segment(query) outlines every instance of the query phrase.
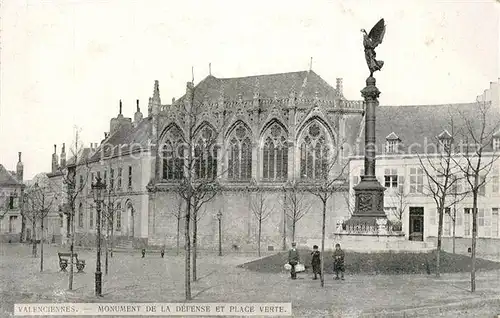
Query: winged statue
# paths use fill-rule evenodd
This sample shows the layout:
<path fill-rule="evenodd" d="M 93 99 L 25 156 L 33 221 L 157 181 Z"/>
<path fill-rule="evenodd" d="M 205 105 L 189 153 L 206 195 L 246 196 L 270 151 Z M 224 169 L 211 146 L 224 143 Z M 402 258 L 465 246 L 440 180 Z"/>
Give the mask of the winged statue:
<path fill-rule="evenodd" d="M 380 60 L 376 60 L 376 54 L 375 49 L 378 45 L 382 43 L 384 36 L 386 28 L 385 24 L 384 19 L 380 19 L 371 30 L 368 34 L 365 29 L 360 30 L 363 34 L 363 42 L 365 54 L 365 58 L 370 72 L 370 76 L 372 77 L 374 72 L 382 69 L 384 62 Z"/>

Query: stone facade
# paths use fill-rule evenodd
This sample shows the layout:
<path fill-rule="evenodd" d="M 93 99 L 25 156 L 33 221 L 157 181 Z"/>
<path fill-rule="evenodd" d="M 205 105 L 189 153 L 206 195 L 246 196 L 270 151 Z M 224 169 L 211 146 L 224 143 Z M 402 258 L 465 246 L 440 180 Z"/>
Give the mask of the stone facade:
<path fill-rule="evenodd" d="M 22 219 L 22 201 L 24 188 L 23 177 L 24 168 L 21 159 L 21 153 L 19 153 L 19 160 L 16 166 L 16 171 L 8 171 L 4 166 L 0 164 L 0 242 L 19 242 L 21 237 Z"/>
<path fill-rule="evenodd" d="M 123 245 L 140 247 L 145 245 L 175 247 L 177 243 L 177 221 L 174 215 L 179 208 L 178 184 L 176 164 L 162 155 L 188 134 L 187 116 L 182 112 L 197 104 L 200 110 L 193 125 L 196 141 L 203 140 L 205 135 L 216 134 L 218 153 L 207 166 L 199 168 L 196 173 L 207 173 L 213 171 L 222 190 L 218 195 L 205 205 L 198 221 L 200 249 L 214 249 L 218 242 L 218 224 L 217 213 L 221 212 L 223 249 L 256 249 L 256 235 L 257 223 L 251 207 L 257 196 L 264 196 L 270 211 L 262 226 L 262 249 L 282 249 L 284 235 L 288 245 L 291 239 L 291 221 L 285 215 L 283 203 L 288 188 L 299 183 L 305 199 L 310 205 L 310 211 L 297 223 L 295 240 L 305 245 L 310 238 L 317 239 L 321 234 L 321 201 L 308 192 L 315 180 L 319 179 L 328 154 L 342 149 L 344 145 L 357 143 L 363 116 L 363 102 L 346 100 L 342 92 L 342 80 L 338 78 L 336 88 L 332 87 L 312 71 L 299 72 L 234 78 L 216 78 L 210 75 L 195 86 L 188 82 L 185 95 L 169 104 L 161 104 L 159 82 L 154 83 L 153 96 L 149 99 L 147 116 L 142 115 L 138 101 L 134 119 L 123 117 L 121 100 L 119 115 L 110 121 L 110 130 L 100 144 L 92 147 L 85 156 L 88 169 L 75 174 L 77 178 L 88 176 L 90 181 L 99 174 L 110 188 L 110 175 L 113 168 L 114 187 L 110 197 L 115 209 L 114 219 L 115 241 Z M 77 245 L 93 244 L 95 232 L 95 211 L 89 181 L 76 204 L 75 229 Z M 347 188 L 343 184 L 329 200 L 327 215 L 327 233 L 333 234 L 337 221 L 348 215 Z M 339 161 L 328 173 L 339 177 L 340 181 L 349 179 L 347 174 L 341 176 L 343 161 Z M 68 164 L 68 169 L 81 169 L 84 163 Z M 183 220 L 181 220 L 180 241 L 183 245 Z M 116 186 L 121 172 L 121 187 Z M 129 168 L 132 172 L 129 186 Z"/>

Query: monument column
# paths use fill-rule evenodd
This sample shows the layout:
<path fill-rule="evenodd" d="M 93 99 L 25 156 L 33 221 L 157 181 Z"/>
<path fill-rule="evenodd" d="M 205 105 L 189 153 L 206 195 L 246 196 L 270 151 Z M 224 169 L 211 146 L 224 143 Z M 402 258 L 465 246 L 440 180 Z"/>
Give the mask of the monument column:
<path fill-rule="evenodd" d="M 365 102 L 365 159 L 364 163 L 365 171 L 365 175 L 361 176 L 361 182 L 353 188 L 355 192 L 355 209 L 350 219 L 345 223 L 349 225 L 376 225 L 376 220 L 382 218 L 387 219 L 384 209 L 384 195 L 385 187 L 380 184 L 377 179 L 375 173 L 376 139 L 375 134 L 376 108 L 378 105 L 378 97 L 381 93 L 376 86 L 376 82 L 375 77 L 371 76 L 366 79 L 366 86 L 361 92 Z"/>

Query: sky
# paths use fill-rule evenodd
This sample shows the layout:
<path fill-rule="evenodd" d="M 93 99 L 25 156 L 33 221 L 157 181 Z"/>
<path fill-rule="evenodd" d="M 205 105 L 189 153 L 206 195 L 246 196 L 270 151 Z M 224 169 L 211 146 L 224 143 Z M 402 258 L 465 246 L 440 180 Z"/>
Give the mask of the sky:
<path fill-rule="evenodd" d="M 500 3 L 490 0 L 462 1 L 400 0 L 268 1 L 192 0 L 177 1 L 85 0 L 18 0 L 2 2 L 0 28 L 0 163 L 10 170 L 15 170 L 19 150 L 23 153 L 25 179 L 31 179 L 36 173 L 50 171 L 53 145 L 58 144 L 58 154 L 63 142 L 69 147 L 73 143 L 76 127 L 85 145 L 101 141 L 109 127 L 109 120 L 118 114 L 119 99 L 123 100 L 123 116 L 133 117 L 136 99 L 140 100 L 141 110 L 146 115 L 148 98 L 152 95 L 154 80 L 159 80 L 163 105 L 183 95 L 193 67 L 195 83 L 207 77 L 210 63 L 213 76 L 224 78 L 308 70 L 312 56 L 312 69 L 334 87 L 337 78 L 343 78 L 344 94 L 350 100 L 361 100 L 360 92 L 369 73 L 364 58 L 361 29 L 370 29 L 380 18 L 384 18 L 387 26 L 384 41 L 377 49 L 377 58 L 385 62 L 382 71 L 376 73 L 377 85 L 382 93 L 379 99 L 381 105 L 409 105 L 471 102 L 500 77 L 499 32 Z"/>

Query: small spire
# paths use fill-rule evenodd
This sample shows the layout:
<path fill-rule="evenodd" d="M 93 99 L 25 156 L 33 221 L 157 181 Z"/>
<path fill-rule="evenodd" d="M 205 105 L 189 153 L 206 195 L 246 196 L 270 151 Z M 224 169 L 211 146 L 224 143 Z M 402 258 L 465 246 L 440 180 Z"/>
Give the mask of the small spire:
<path fill-rule="evenodd" d="M 58 153 L 57 152 L 56 147 L 57 149 L 57 145 L 55 144 L 54 144 L 54 154 Z"/>
<path fill-rule="evenodd" d="M 192 66 L 192 82 L 194 85 L 194 66 Z"/>
<path fill-rule="evenodd" d="M 18 162 L 21 162 L 21 158 L 22 152 L 18 152 L 18 159 L 19 157 Z"/>
<path fill-rule="evenodd" d="M 137 112 L 140 112 L 139 101 L 139 99 L 137 99 L 136 102 Z"/>
<path fill-rule="evenodd" d="M 122 113 L 122 101 L 120 98 L 119 105 L 119 115 L 123 114 Z"/>
<path fill-rule="evenodd" d="M 153 99 L 158 99 L 160 98 L 159 87 L 159 81 L 157 80 L 155 80 L 154 84 L 154 88 Z"/>
<path fill-rule="evenodd" d="M 310 57 L 310 60 L 309 71 L 313 71 L 312 70 L 313 57 Z"/>
<path fill-rule="evenodd" d="M 211 76 L 212 75 L 211 72 L 211 63 L 209 63 L 209 75 Z"/>

